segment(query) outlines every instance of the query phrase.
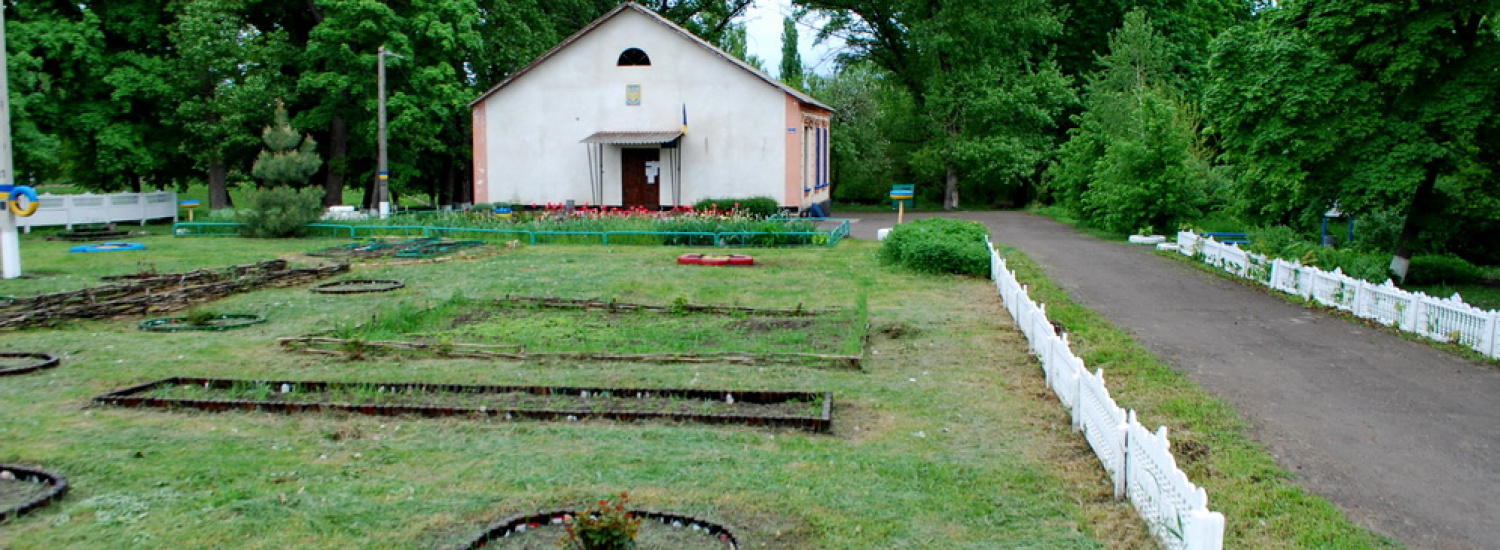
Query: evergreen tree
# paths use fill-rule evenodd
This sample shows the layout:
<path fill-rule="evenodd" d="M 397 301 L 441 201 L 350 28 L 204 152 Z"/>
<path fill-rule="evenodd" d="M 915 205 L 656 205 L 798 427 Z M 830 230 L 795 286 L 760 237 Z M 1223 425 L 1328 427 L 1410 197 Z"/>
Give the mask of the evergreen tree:
<path fill-rule="evenodd" d="M 262 140 L 267 147 L 258 156 L 252 168 L 252 175 L 274 186 L 280 185 L 299 186 L 306 183 L 321 165 L 322 161 L 316 151 L 316 142 L 311 138 L 303 135 L 291 127 L 286 109 L 280 100 L 277 100 L 272 125 L 266 126 L 262 133 Z"/>
<path fill-rule="evenodd" d="M 784 17 L 782 39 L 782 47 L 779 78 L 783 83 L 798 89 L 804 89 L 804 70 L 798 46 L 799 38 L 794 17 Z"/>

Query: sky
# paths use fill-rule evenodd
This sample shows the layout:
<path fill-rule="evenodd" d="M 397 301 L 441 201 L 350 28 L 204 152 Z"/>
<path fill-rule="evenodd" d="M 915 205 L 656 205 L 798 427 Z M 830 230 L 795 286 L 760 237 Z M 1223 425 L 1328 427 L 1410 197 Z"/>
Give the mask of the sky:
<path fill-rule="evenodd" d="M 747 30 L 747 48 L 749 52 L 762 60 L 767 72 L 778 77 L 781 57 L 781 38 L 783 17 L 792 13 L 791 0 L 755 0 L 754 4 L 746 10 L 743 20 Z M 809 17 L 798 27 L 800 53 L 804 65 L 809 71 L 827 75 L 833 72 L 836 46 L 829 44 L 814 46 L 813 42 L 817 32 L 813 18 Z"/>

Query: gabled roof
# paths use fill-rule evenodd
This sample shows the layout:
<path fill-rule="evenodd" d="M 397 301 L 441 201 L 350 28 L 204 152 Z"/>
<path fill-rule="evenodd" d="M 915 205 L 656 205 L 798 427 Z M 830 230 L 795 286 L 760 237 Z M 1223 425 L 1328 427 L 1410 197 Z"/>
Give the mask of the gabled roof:
<path fill-rule="evenodd" d="M 781 82 L 734 56 L 718 48 L 678 25 L 668 20 L 651 10 L 633 2 L 627 2 L 621 4 L 609 12 L 584 27 L 546 52 L 526 66 L 512 74 L 468 104 L 471 108 L 526 74 L 558 53 L 605 23 L 627 10 L 633 10 L 664 26 L 668 29 L 686 38 L 700 47 L 739 67 L 765 82 L 779 89 L 804 103 L 831 111 L 832 108 L 806 94 Z"/>

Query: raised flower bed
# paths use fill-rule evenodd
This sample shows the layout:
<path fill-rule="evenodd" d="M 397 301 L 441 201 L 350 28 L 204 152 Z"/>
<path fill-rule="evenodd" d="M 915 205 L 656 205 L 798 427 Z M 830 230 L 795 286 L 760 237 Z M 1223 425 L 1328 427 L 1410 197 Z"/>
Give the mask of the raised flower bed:
<path fill-rule="evenodd" d="M 22 515 L 61 498 L 70 488 L 65 476 L 38 468 L 24 465 L 0 463 L 0 522 Z"/>
<path fill-rule="evenodd" d="M 521 420 L 578 421 L 596 419 L 630 422 L 640 420 L 669 420 L 714 424 L 737 424 L 768 427 L 789 427 L 824 433 L 832 427 L 832 392 L 711 390 L 703 389 L 460 385 L 453 384 L 243 380 L 188 377 L 172 377 L 125 388 L 94 398 L 99 403 L 126 407 L 187 408 L 215 412 L 240 410 L 288 413 L 338 411 L 375 415 L 413 415 L 431 417 L 472 416 Z"/>

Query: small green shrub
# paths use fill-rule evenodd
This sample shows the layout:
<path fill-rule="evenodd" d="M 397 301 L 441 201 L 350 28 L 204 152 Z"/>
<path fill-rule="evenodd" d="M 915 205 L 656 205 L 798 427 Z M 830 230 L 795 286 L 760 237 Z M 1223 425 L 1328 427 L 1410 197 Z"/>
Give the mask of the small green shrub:
<path fill-rule="evenodd" d="M 770 217 L 780 213 L 781 209 L 776 200 L 768 197 L 753 197 L 749 198 L 711 198 L 701 200 L 694 204 L 694 209 L 699 211 L 713 209 L 724 211 L 733 209 L 748 215 L 760 218 Z"/>
<path fill-rule="evenodd" d="M 573 550 L 624 550 L 636 548 L 636 538 L 643 519 L 627 511 L 628 495 L 622 492 L 618 502 L 608 499 L 602 499 L 594 506 L 565 521 L 565 534 L 560 545 Z"/>
<path fill-rule="evenodd" d="M 1272 257 L 1287 257 L 1284 253 L 1290 247 L 1304 242 L 1303 237 L 1290 227 L 1280 225 L 1258 228 L 1249 232 L 1250 244 L 1247 249 L 1251 251 Z"/>
<path fill-rule="evenodd" d="M 298 190 L 283 186 L 266 189 L 259 189 L 248 193 L 245 207 L 238 211 L 238 219 L 242 236 L 256 238 L 284 238 L 297 237 L 306 233 L 306 225 L 321 219 L 323 190 L 319 188 L 305 188 Z"/>
<path fill-rule="evenodd" d="M 1460 285 L 1473 283 L 1484 277 L 1483 269 L 1459 257 L 1446 255 L 1425 255 L 1423 256 L 1414 256 L 1411 260 L 1405 284 L 1414 285 L 1446 284 L 1451 285 Z"/>
<path fill-rule="evenodd" d="M 934 218 L 930 218 L 899 225 L 888 234 L 880 250 L 880 255 L 883 260 L 921 272 L 930 273 L 943 273 L 987 277 L 989 272 L 989 252 L 983 241 L 988 233 L 983 225 L 975 222 Z"/>

